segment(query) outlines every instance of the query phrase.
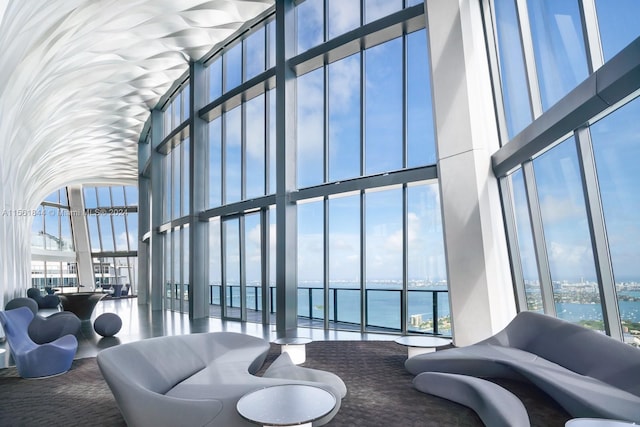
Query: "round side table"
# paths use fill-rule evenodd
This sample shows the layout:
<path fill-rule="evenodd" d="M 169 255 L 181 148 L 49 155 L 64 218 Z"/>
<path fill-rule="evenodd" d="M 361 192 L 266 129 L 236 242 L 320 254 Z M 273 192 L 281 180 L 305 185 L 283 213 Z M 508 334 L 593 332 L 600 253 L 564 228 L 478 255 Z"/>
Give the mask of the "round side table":
<path fill-rule="evenodd" d="M 332 411 L 336 404 L 336 398 L 329 392 L 321 388 L 299 384 L 286 384 L 267 387 L 251 392 L 239 399 L 236 406 L 238 412 L 241 416 L 249 421 L 265 427 L 280 426 L 312 426 L 312 422 L 323 417 Z"/>
<path fill-rule="evenodd" d="M 297 365 L 305 362 L 306 358 L 306 344 L 307 344 L 313 341 L 309 338 L 301 337 L 283 337 L 272 341 L 276 344 L 281 345 L 281 353 L 288 353 L 291 358 L 292 362 Z"/>
<path fill-rule="evenodd" d="M 575 418 L 570 420 L 565 423 L 565 427 L 625 427 L 634 426 L 638 424 L 625 421 L 608 419 L 590 418 Z"/>
<path fill-rule="evenodd" d="M 451 344 L 451 340 L 443 338 L 428 336 L 403 336 L 396 339 L 395 342 L 401 345 L 407 346 L 408 350 L 408 358 L 421 354 L 433 352 L 439 347 Z"/>

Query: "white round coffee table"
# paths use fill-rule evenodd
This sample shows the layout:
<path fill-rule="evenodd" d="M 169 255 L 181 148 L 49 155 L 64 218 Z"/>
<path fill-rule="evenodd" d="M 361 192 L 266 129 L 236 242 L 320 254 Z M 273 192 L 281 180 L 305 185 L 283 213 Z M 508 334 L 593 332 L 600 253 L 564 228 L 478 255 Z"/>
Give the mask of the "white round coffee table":
<path fill-rule="evenodd" d="M 570 420 L 565 423 L 565 427 L 625 427 L 634 426 L 638 424 L 625 421 L 615 420 L 610 419 L 588 418 L 575 418 Z"/>
<path fill-rule="evenodd" d="M 443 338 L 428 336 L 411 336 L 403 336 L 396 339 L 395 342 L 401 345 L 407 346 L 408 350 L 408 358 L 421 354 L 433 352 L 439 347 L 451 344 L 451 340 Z"/>
<path fill-rule="evenodd" d="M 330 413 L 336 405 L 336 399 L 330 392 L 317 387 L 299 384 L 286 384 L 267 387 L 251 392 L 243 396 L 237 403 L 237 411 L 244 418 L 252 422 L 266 427 L 279 426 L 312 426 L 312 422 L 321 418 Z"/>
<path fill-rule="evenodd" d="M 281 353 L 288 353 L 291 359 L 294 364 L 300 364 L 305 362 L 306 358 L 306 344 L 307 344 L 313 341 L 309 338 L 301 337 L 283 337 L 272 341 L 276 344 L 281 345 Z"/>

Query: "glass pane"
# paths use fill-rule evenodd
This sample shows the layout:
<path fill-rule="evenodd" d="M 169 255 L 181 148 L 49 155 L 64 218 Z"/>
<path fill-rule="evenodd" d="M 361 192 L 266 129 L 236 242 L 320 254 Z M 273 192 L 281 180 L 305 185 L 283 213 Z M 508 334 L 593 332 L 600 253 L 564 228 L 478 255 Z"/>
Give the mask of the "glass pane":
<path fill-rule="evenodd" d="M 301 324 L 308 324 L 314 320 L 324 319 L 324 301 L 323 297 L 324 275 L 324 217 L 323 202 L 321 200 L 302 204 L 298 204 L 298 315 L 309 321 Z"/>
<path fill-rule="evenodd" d="M 164 186 L 163 197 L 164 199 L 162 204 L 163 206 L 163 220 L 166 222 L 171 220 L 172 212 L 172 206 L 171 202 L 172 196 L 172 172 L 171 161 L 172 157 L 170 152 L 164 157 L 163 168 L 163 174 Z"/>
<path fill-rule="evenodd" d="M 400 314 L 400 293 L 402 288 L 403 274 L 402 268 L 403 262 L 403 210 L 402 191 L 399 187 L 377 191 L 367 191 L 365 195 L 365 213 L 366 223 L 365 230 L 366 252 L 365 267 L 367 296 L 367 327 L 371 326 L 397 329 L 401 329 Z"/>
<path fill-rule="evenodd" d="M 553 285 L 554 298 L 558 317 L 600 330 L 604 330 L 601 305 L 588 226 L 584 199 L 574 139 L 570 138 L 533 161 L 535 172 L 548 257 Z"/>
<path fill-rule="evenodd" d="M 45 249 L 44 232 L 44 211 L 42 206 L 39 206 L 33 218 L 31 233 L 31 244 L 32 248 Z"/>
<path fill-rule="evenodd" d="M 263 27 L 248 37 L 245 42 L 246 44 L 246 55 L 245 59 L 246 65 L 246 76 L 245 80 L 249 80 L 265 70 L 265 29 Z"/>
<path fill-rule="evenodd" d="M 543 108 L 545 111 L 586 78 L 588 73 L 580 13 L 577 0 L 527 0 L 530 20 Z"/>
<path fill-rule="evenodd" d="M 208 94 L 208 101 L 210 102 L 218 98 L 222 95 L 222 61 L 219 57 L 209 65 L 208 74 L 208 85 L 209 89 Z"/>
<path fill-rule="evenodd" d="M 64 188 L 63 188 L 59 190 L 60 196 L 60 204 L 64 206 L 69 206 L 69 205 L 67 197 L 67 190 L 65 186 Z"/>
<path fill-rule="evenodd" d="M 373 174 L 400 169 L 402 165 L 403 122 L 402 117 L 403 106 L 402 49 L 402 39 L 398 38 L 365 51 L 366 72 L 365 119 L 366 150 L 365 166 L 366 174 Z"/>
<path fill-rule="evenodd" d="M 297 52 L 302 53 L 310 48 L 318 45 L 323 42 L 323 8 L 324 4 L 322 0 L 307 0 L 296 6 L 297 38 Z"/>
<path fill-rule="evenodd" d="M 190 186 L 190 139 L 185 139 L 181 144 L 180 148 L 182 152 L 182 167 L 181 171 L 182 177 L 182 202 L 181 215 L 183 216 L 188 215 L 189 211 L 190 198 L 189 194 Z"/>
<path fill-rule="evenodd" d="M 110 187 L 106 186 L 101 186 L 103 187 L 97 187 L 98 195 L 98 206 L 104 207 L 108 207 L 112 206 L 110 194 Z"/>
<path fill-rule="evenodd" d="M 427 38 L 425 30 L 413 32 L 407 36 L 407 142 L 408 146 L 407 161 L 407 167 L 421 166 L 436 163 L 435 146 L 435 135 L 433 127 L 433 117 L 431 101 L 430 78 L 429 64 L 427 54 Z"/>
<path fill-rule="evenodd" d="M 275 24 L 273 20 L 267 24 L 268 44 L 268 68 L 274 67 L 276 65 L 275 56 Z"/>
<path fill-rule="evenodd" d="M 189 110 L 190 106 L 190 86 L 188 83 L 184 88 L 182 92 L 182 98 L 183 106 L 181 118 L 181 122 L 183 122 L 187 119 L 189 118 L 190 112 Z"/>
<path fill-rule="evenodd" d="M 128 206 L 138 206 L 138 187 L 134 186 L 125 186 L 126 204 Z"/>
<path fill-rule="evenodd" d="M 321 68 L 297 78 L 297 130 L 298 156 L 297 173 L 298 187 L 307 187 L 324 183 L 324 87 L 323 68 Z"/>
<path fill-rule="evenodd" d="M 167 298 L 172 298 L 173 293 L 173 289 L 172 258 L 172 234 L 169 230 L 164 236 L 164 258 L 165 256 L 164 265 L 165 296 Z M 170 308 L 170 302 L 169 305 Z"/>
<path fill-rule="evenodd" d="M 97 201 L 97 196 L 95 187 L 84 187 L 83 190 L 84 196 L 84 200 L 85 208 L 95 208 L 98 206 Z"/>
<path fill-rule="evenodd" d="M 239 223 L 238 219 L 223 221 L 225 243 L 224 241 L 225 271 L 225 283 L 226 297 L 227 315 L 231 317 L 240 317 L 240 308 L 241 304 L 240 297 L 240 267 L 241 269 L 239 246 L 240 246 Z"/>
<path fill-rule="evenodd" d="M 437 291 L 447 291 L 447 278 L 438 184 L 413 184 L 407 188 L 407 251 L 408 299 L 408 330 L 433 333 L 442 332 L 434 329 L 434 318 L 440 325 L 444 322 L 450 322 L 449 310 L 448 306 L 433 305 L 437 299 Z"/>
<path fill-rule="evenodd" d="M 533 311 L 543 311 L 540 281 L 536 261 L 536 257 L 525 186 L 522 170 L 518 170 L 511 175 L 511 180 L 513 196 L 513 208 L 516 225 L 516 229 L 520 262 L 522 267 L 525 292 L 527 303 L 527 309 Z"/>
<path fill-rule="evenodd" d="M 70 211 L 67 209 L 60 209 L 60 224 L 61 228 L 60 235 L 60 249 L 64 251 L 74 251 L 73 236 L 72 238 L 71 220 Z"/>
<path fill-rule="evenodd" d="M 173 128 L 172 125 L 172 105 L 173 104 L 169 103 L 166 109 L 163 113 L 163 135 L 164 137 L 168 136 L 171 132 Z"/>
<path fill-rule="evenodd" d="M 175 129 L 181 123 L 182 105 L 181 93 L 178 93 L 172 102 L 172 128 Z"/>
<path fill-rule="evenodd" d="M 328 66 L 329 116 L 329 181 L 335 181 L 360 176 L 360 154 L 361 148 L 360 139 L 360 55 L 357 54 L 333 63 Z"/>
<path fill-rule="evenodd" d="M 100 215 L 98 218 L 99 224 L 102 243 L 102 251 L 114 251 L 114 236 L 112 228 L 110 215 Z"/>
<path fill-rule="evenodd" d="M 516 9 L 515 0 L 497 0 L 495 4 L 498 50 L 500 66 L 500 77 L 506 123 L 509 138 L 513 137 L 532 122 L 532 116 L 529 99 L 529 92 L 525 70 L 521 41 Z"/>
<path fill-rule="evenodd" d="M 269 217 L 268 245 L 269 255 L 269 287 L 271 300 L 270 303 L 272 313 L 275 313 L 276 303 L 276 256 L 277 258 L 276 247 L 277 238 L 276 231 L 276 210 L 275 206 L 270 206 L 268 211 Z"/>
<path fill-rule="evenodd" d="M 221 205 L 221 172 L 222 168 L 221 155 L 221 118 L 217 118 L 209 123 L 208 166 L 208 172 L 209 176 L 208 185 L 208 207 L 213 207 Z"/>
<path fill-rule="evenodd" d="M 54 203 L 59 204 L 59 193 L 57 190 L 46 197 L 44 201 L 50 202 Z"/>
<path fill-rule="evenodd" d="M 261 248 L 262 242 L 260 220 L 260 213 L 245 216 L 245 255 L 246 259 L 245 266 L 246 285 L 247 289 L 246 296 L 247 296 L 246 303 L 247 309 L 256 311 L 261 310 L 262 303 L 260 290 L 262 285 L 262 253 Z"/>
<path fill-rule="evenodd" d="M 174 301 L 172 305 L 172 309 L 175 310 L 179 309 L 179 303 L 176 304 L 175 300 L 179 300 L 181 295 L 182 273 L 181 250 L 182 246 L 181 237 L 182 235 L 181 230 L 176 229 L 171 234 L 173 238 L 172 247 L 173 245 L 173 266 L 172 275 L 173 280 L 172 284 L 173 296 Z"/>
<path fill-rule="evenodd" d="M 328 22 L 328 30 L 330 39 L 354 29 L 360 26 L 360 1 L 328 0 L 328 9 L 329 13 Z"/>
<path fill-rule="evenodd" d="M 637 17 L 640 16 L 640 3 L 636 0 L 619 0 L 615 1 L 605 0 L 595 0 L 602 47 L 606 62 L 640 35 L 640 26 L 637 25 Z"/>
<path fill-rule="evenodd" d="M 220 305 L 221 268 L 221 253 L 220 246 L 221 242 L 220 231 L 220 222 L 218 217 L 209 222 L 209 249 L 208 253 L 209 259 L 209 275 L 208 277 L 210 289 L 210 294 L 211 303 L 214 304 Z"/>
<path fill-rule="evenodd" d="M 180 230 L 183 238 L 182 247 L 182 280 L 181 297 L 182 301 L 181 306 L 181 311 L 188 313 L 189 307 L 188 301 L 189 299 L 189 287 L 190 283 L 189 270 L 190 253 L 189 248 L 189 243 L 190 239 L 189 234 L 189 228 L 188 226 Z"/>
<path fill-rule="evenodd" d="M 88 215 L 87 218 L 88 229 L 90 242 L 91 252 L 101 252 L 100 240 L 98 228 L 98 216 L 94 215 Z"/>
<path fill-rule="evenodd" d="M 224 87 L 225 93 L 238 86 L 242 81 L 242 45 L 239 43 L 226 52 L 223 57 L 224 59 L 226 78 Z"/>
<path fill-rule="evenodd" d="M 332 322 L 339 323 L 341 327 L 353 327 L 361 324 L 361 312 L 360 295 L 361 285 L 360 268 L 356 268 L 361 264 L 360 253 L 360 198 L 359 193 L 351 196 L 333 198 L 329 200 L 329 229 L 328 233 L 329 245 L 329 288 L 333 289 L 330 294 L 330 316 Z"/>
<path fill-rule="evenodd" d="M 177 147 L 172 150 L 170 154 L 172 165 L 172 195 L 171 199 L 173 208 L 172 209 L 172 219 L 180 218 L 181 206 L 181 152 L 180 147 Z"/>
<path fill-rule="evenodd" d="M 640 331 L 640 266 L 638 262 L 640 251 L 640 224 L 637 219 L 640 208 L 640 171 L 635 160 L 640 158 L 640 124 L 637 119 L 640 115 L 640 100 L 636 99 L 590 127 L 601 196 L 618 299 L 618 303 L 625 340 L 632 340 L 628 333 L 638 338 Z"/>
<path fill-rule="evenodd" d="M 381 18 L 382 18 L 402 9 L 402 0 L 365 0 L 365 23 L 369 23 Z"/>
<path fill-rule="evenodd" d="M 246 111 L 246 122 L 245 126 L 246 138 L 246 200 L 265 195 L 265 99 L 263 94 L 245 103 Z"/>
<path fill-rule="evenodd" d="M 128 213 L 125 218 L 128 229 L 128 239 L 130 251 L 131 250 L 137 251 L 138 247 L 137 248 L 138 238 L 138 213 Z"/>
<path fill-rule="evenodd" d="M 241 133 L 241 108 L 237 107 L 225 114 L 225 163 L 224 167 L 225 179 L 225 203 L 241 201 L 242 175 Z"/>
<path fill-rule="evenodd" d="M 44 223 L 45 249 L 52 250 L 62 250 L 61 243 L 59 239 L 60 235 L 59 222 L 59 209 L 51 207 L 44 207 L 45 216 Z"/>
<path fill-rule="evenodd" d="M 276 96 L 275 90 L 270 90 L 267 94 L 269 102 L 269 194 L 275 194 L 276 190 L 276 148 L 277 144 L 276 137 L 275 112 Z"/>
<path fill-rule="evenodd" d="M 123 215 L 112 215 L 113 226 L 115 235 L 116 245 L 116 251 L 128 251 L 128 236 L 127 231 L 125 225 L 125 220 Z"/>
<path fill-rule="evenodd" d="M 113 206 L 125 206 L 124 192 L 124 188 L 120 186 L 112 186 L 111 188 L 110 186 L 112 199 Z"/>

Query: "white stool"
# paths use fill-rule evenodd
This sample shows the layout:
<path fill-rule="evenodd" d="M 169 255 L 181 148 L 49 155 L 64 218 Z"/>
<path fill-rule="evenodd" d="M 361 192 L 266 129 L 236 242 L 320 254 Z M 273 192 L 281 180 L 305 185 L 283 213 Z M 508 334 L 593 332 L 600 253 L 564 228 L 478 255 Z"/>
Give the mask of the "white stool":
<path fill-rule="evenodd" d="M 276 344 L 281 345 L 281 353 L 288 353 L 293 363 L 297 365 L 305 362 L 306 358 L 306 344 L 307 344 L 313 341 L 309 338 L 301 337 L 283 337 L 272 341 Z"/>

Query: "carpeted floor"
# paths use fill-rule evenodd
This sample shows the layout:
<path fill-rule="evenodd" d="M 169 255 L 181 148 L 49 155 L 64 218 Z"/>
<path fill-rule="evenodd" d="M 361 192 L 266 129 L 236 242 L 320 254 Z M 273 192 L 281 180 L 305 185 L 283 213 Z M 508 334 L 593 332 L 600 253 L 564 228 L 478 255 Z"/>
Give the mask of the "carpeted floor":
<path fill-rule="evenodd" d="M 307 360 L 304 366 L 331 371 L 340 376 L 347 385 L 348 393 L 339 412 L 329 425 L 333 426 L 402 427 L 425 426 L 484 426 L 476 414 L 464 406 L 419 392 L 411 387 L 412 375 L 405 370 L 406 348 L 391 342 L 369 341 L 318 341 L 307 345 Z M 121 426 L 125 425 L 109 389 L 101 375 L 94 358 L 75 360 L 72 369 L 64 375 L 38 380 L 26 380 L 18 377 L 15 368 L 0 369 L 0 426 Z M 519 396 L 529 411 L 532 426 L 548 427 L 563 426 L 570 416 L 545 395 L 531 386 L 513 381 L 499 380 L 497 382 Z M 272 345 L 265 367 L 279 355 L 279 347 Z"/>

